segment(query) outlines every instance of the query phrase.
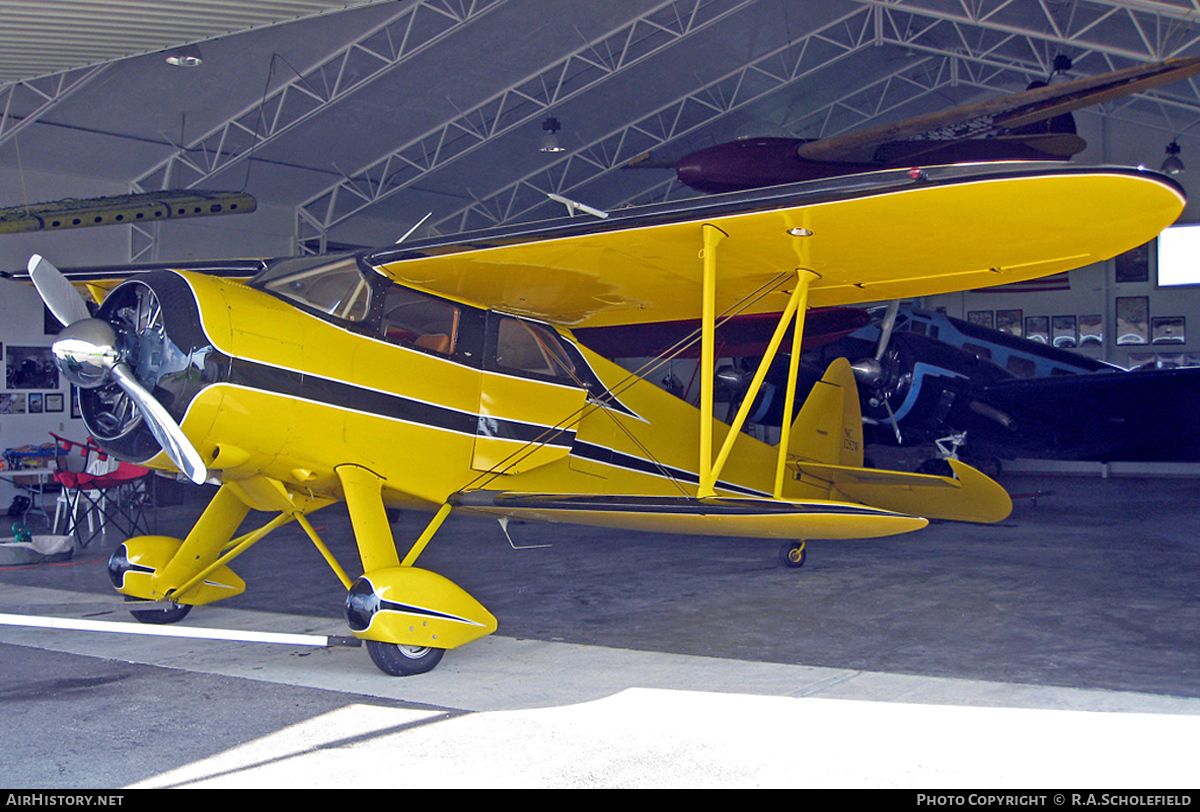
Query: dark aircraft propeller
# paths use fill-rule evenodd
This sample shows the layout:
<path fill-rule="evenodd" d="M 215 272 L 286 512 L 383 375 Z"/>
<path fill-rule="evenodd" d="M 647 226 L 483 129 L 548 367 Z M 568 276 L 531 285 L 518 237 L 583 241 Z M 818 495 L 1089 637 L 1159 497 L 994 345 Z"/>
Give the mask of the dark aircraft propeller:
<path fill-rule="evenodd" d="M 895 376 L 900 373 L 896 368 L 897 362 L 894 356 L 889 359 L 890 343 L 898 312 L 899 300 L 894 300 L 889 303 L 880 328 L 881 332 L 874 355 L 853 363 L 851 367 L 859 384 L 867 387 L 871 392 L 871 400 L 880 402 L 886 410 L 898 444 L 902 444 L 902 437 L 898 423 L 889 401 L 890 391 L 896 385 Z"/>
<path fill-rule="evenodd" d="M 45 258 L 35 255 L 29 261 L 29 271 L 33 282 L 45 304 L 64 327 L 52 347 L 57 366 L 67 379 L 84 389 L 94 389 L 114 384 L 123 393 L 122 402 L 112 410 L 113 419 L 122 430 L 132 429 L 139 420 L 143 422 L 174 464 L 192 481 L 199 484 L 207 479 L 207 468 L 202 458 L 170 413 L 138 379 L 130 365 L 131 355 L 156 330 L 161 330 L 161 311 L 151 291 L 145 303 L 145 311 L 131 324 L 114 324 L 91 316 L 82 297 L 66 277 Z"/>

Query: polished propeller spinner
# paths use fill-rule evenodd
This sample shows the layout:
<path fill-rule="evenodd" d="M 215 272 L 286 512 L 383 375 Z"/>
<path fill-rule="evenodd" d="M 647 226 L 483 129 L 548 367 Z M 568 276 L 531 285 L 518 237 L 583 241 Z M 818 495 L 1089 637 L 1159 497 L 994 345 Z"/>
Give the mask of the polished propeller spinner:
<path fill-rule="evenodd" d="M 140 297 L 135 313 L 115 327 L 107 321 L 91 317 L 85 301 L 66 277 L 46 259 L 35 254 L 30 260 L 28 268 L 32 280 L 45 304 L 64 327 L 52 347 L 58 368 L 67 379 L 85 390 L 115 384 L 122 395 L 111 402 L 104 417 L 110 428 L 131 428 L 142 420 L 177 468 L 198 485 L 207 479 L 207 468 L 201 456 L 168 411 L 139 380 L 130 363 L 141 338 L 162 328 L 157 299 L 152 295 Z"/>

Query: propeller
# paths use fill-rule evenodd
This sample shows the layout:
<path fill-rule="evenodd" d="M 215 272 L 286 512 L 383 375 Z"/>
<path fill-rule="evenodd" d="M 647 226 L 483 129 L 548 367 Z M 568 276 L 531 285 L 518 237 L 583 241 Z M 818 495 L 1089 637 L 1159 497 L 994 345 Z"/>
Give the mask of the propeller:
<path fill-rule="evenodd" d="M 51 312 L 64 326 L 89 318 L 91 315 L 83 298 L 76 289 L 56 267 L 39 255 L 33 255 L 27 265 L 32 280 L 41 297 Z"/>
<path fill-rule="evenodd" d="M 895 325 L 899 307 L 899 300 L 891 300 L 887 306 L 880 328 L 880 335 L 874 356 L 852 364 L 852 368 L 859 381 L 877 391 L 876 397 L 881 402 L 888 414 L 898 444 L 902 444 L 902 437 L 898 422 L 886 395 L 881 390 L 885 382 L 884 365 L 883 360 L 889 346 Z"/>
<path fill-rule="evenodd" d="M 150 431 L 176 467 L 195 483 L 201 485 L 207 478 L 207 468 L 201 456 L 164 406 L 140 383 L 123 357 L 115 330 L 107 321 L 91 317 L 84 299 L 65 276 L 52 263 L 35 254 L 30 260 L 28 268 L 35 286 L 46 305 L 65 328 L 51 347 L 60 371 L 73 383 L 83 388 L 92 389 L 113 381 L 125 393 L 137 408 Z"/>

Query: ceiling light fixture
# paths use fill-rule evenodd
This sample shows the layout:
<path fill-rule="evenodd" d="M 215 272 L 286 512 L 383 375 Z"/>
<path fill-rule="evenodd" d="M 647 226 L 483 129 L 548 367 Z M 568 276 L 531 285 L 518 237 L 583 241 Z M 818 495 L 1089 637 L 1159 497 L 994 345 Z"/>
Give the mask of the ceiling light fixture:
<path fill-rule="evenodd" d="M 1182 174 L 1185 170 L 1185 165 L 1179 157 L 1181 149 L 1176 140 L 1173 140 L 1165 149 L 1168 157 L 1164 160 L 1160 168 L 1162 172 L 1173 175 Z"/>
<path fill-rule="evenodd" d="M 190 44 L 175 48 L 166 52 L 165 61 L 172 66 L 181 67 L 197 67 L 202 64 L 203 60 L 199 47 L 195 44 Z"/>
<path fill-rule="evenodd" d="M 542 128 L 545 133 L 540 151 L 550 153 L 562 152 L 565 148 L 558 141 L 557 133 L 561 128 L 561 124 L 555 117 L 551 116 L 542 123 Z"/>
<path fill-rule="evenodd" d="M 1065 83 L 1069 81 L 1068 72 L 1072 70 L 1073 63 L 1070 57 L 1062 54 L 1059 54 L 1054 57 L 1052 65 L 1052 71 L 1048 79 L 1048 85 L 1057 85 Z"/>

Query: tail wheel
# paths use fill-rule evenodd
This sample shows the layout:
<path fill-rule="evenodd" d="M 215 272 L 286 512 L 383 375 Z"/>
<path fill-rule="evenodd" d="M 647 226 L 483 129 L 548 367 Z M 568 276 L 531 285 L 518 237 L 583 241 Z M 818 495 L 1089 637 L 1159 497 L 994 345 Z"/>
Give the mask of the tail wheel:
<path fill-rule="evenodd" d="M 783 545 L 780 550 L 779 555 L 781 562 L 784 566 L 791 568 L 798 568 L 804 565 L 806 558 L 806 543 L 803 539 L 799 541 L 789 542 Z"/>
<path fill-rule="evenodd" d="M 445 653 L 445 649 L 438 648 L 409 646 L 372 640 L 366 640 L 366 646 L 372 660 L 379 669 L 390 676 L 409 676 L 427 673 L 437 666 Z"/>

